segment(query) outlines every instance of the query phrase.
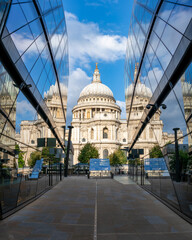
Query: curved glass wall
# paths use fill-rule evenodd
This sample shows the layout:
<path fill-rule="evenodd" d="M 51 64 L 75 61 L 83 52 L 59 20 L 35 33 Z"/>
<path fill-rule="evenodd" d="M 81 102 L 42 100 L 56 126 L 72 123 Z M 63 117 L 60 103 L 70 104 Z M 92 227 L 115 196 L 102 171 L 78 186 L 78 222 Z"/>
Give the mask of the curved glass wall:
<path fill-rule="evenodd" d="M 64 150 L 63 137 L 63 127 L 66 122 L 67 91 L 68 85 L 68 41 L 66 25 L 62 1 L 41 0 L 37 1 L 8 0 L 6 1 L 0 1 L 0 102 L 0 171 L 1 191 L 4 193 L 0 195 L 1 207 L 1 212 L 5 213 L 40 193 L 50 186 L 55 184 L 59 179 L 57 172 L 57 163 L 60 163 L 61 157 L 61 150 Z M 48 149 L 42 147 L 38 148 L 38 138 L 52 139 L 56 139 L 56 147 L 60 148 L 59 152 L 52 162 L 49 163 L 50 153 Z M 45 168 L 38 180 L 30 181 L 27 180 L 31 172 L 36 160 L 43 157 Z M 53 167 L 52 183 L 47 174 Z M 48 144 L 46 139 L 45 147 Z"/>
<path fill-rule="evenodd" d="M 129 140 L 130 164 L 129 174 L 140 184 L 183 213 L 190 218 L 192 218 L 192 151 L 191 147 L 192 143 L 191 136 L 192 132 L 191 119 L 191 99 L 191 86 L 192 66 L 191 61 L 192 41 L 192 5 L 191 1 L 178 0 L 179 1 L 163 1 L 139 0 L 134 2 L 134 7 L 128 37 L 125 67 L 125 90 Z M 143 154 L 134 154 L 135 149 L 143 149 Z"/>

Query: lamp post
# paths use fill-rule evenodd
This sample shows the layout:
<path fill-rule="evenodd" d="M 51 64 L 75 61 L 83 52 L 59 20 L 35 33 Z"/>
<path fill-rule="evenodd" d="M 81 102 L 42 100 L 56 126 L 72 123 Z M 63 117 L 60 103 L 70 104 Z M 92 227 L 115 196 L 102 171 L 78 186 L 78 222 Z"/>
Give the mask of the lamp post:
<path fill-rule="evenodd" d="M 65 125 L 60 128 L 63 128 L 63 137 L 64 147 L 65 145 L 65 138 L 66 126 Z"/>
<path fill-rule="evenodd" d="M 179 153 L 179 149 L 177 137 L 177 131 L 181 128 L 173 128 L 173 129 L 175 136 L 175 157 L 176 165 L 175 163 L 176 171 L 176 182 L 180 182 L 181 177 L 180 174 L 180 168 Z"/>
<path fill-rule="evenodd" d="M 156 104 L 147 104 L 146 108 L 149 109 L 154 106 L 157 108 L 158 108 Z M 160 106 L 164 109 L 166 109 L 168 107 L 164 104 L 160 104 Z"/>
<path fill-rule="evenodd" d="M 68 141 L 67 148 L 67 152 L 64 164 L 64 176 L 67 177 L 68 175 L 68 168 L 69 154 L 70 149 L 71 135 L 72 130 L 73 126 L 68 126 L 69 130 Z"/>
<path fill-rule="evenodd" d="M 65 125 L 60 127 L 63 128 L 63 140 L 64 150 L 65 148 L 65 138 L 66 126 Z M 60 180 L 62 180 L 62 164 L 60 161 Z"/>

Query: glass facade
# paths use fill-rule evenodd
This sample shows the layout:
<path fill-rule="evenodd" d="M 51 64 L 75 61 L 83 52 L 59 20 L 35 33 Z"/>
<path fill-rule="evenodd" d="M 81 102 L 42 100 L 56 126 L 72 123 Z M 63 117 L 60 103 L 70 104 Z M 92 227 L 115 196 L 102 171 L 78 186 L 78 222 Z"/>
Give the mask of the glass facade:
<path fill-rule="evenodd" d="M 127 113 L 128 129 L 128 134 L 132 132 L 129 148 L 130 154 L 135 149 L 144 147 L 138 146 L 138 142 L 145 136 L 145 141 L 153 137 L 156 144 L 152 141 L 148 143 L 150 146 L 149 152 L 145 151 L 143 156 L 138 155 L 136 161 L 133 156 L 129 161 L 130 165 L 129 172 L 133 179 L 144 187 L 187 216 L 192 219 L 192 142 L 191 138 L 192 130 L 192 90 L 191 86 L 192 78 L 192 66 L 191 62 L 192 58 L 192 2 L 187 0 L 163 1 L 153 0 L 136 0 L 134 4 L 127 44 L 125 68 L 125 92 Z M 138 106 L 138 91 L 148 97 L 139 100 L 145 102 L 141 117 L 137 123 L 137 127 L 132 129 L 133 112 Z M 158 130 L 155 125 L 158 120 L 161 125 L 164 132 Z M 162 161 L 166 164 L 166 168 L 162 170 Z M 146 130 L 150 127 L 148 136 L 146 136 Z M 154 163 L 156 167 L 153 168 Z"/>
<path fill-rule="evenodd" d="M 63 5 L 61 0 L 44 0 L 32 1 L 14 0 L 10 1 L 6 0 L 0 0 L 0 116 L 0 188 L 1 213 L 3 214 L 16 207 L 40 193 L 50 186 L 50 180 L 46 173 L 52 169 L 53 173 L 51 185 L 55 184 L 59 179 L 57 172 L 57 162 L 60 162 L 61 157 L 61 153 L 56 154 L 57 158 L 49 160 L 50 156 L 49 149 L 43 148 L 38 148 L 38 138 L 52 139 L 56 138 L 56 147 L 60 148 L 61 152 L 64 150 L 63 137 L 63 127 L 66 122 L 67 91 L 68 85 L 68 40 Z M 48 165 L 47 166 L 39 179 L 31 181 L 27 180 L 27 176 L 32 171 L 28 168 L 35 165 L 34 159 L 44 158 L 44 165 Z"/>

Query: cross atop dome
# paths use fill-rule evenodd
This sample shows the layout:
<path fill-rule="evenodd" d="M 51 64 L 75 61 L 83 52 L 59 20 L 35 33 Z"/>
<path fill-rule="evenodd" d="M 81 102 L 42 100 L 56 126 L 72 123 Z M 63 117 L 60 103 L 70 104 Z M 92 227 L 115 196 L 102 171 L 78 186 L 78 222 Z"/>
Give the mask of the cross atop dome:
<path fill-rule="evenodd" d="M 96 67 L 93 75 L 93 79 L 92 83 L 101 83 L 100 76 L 98 68 L 98 63 L 96 63 Z"/>

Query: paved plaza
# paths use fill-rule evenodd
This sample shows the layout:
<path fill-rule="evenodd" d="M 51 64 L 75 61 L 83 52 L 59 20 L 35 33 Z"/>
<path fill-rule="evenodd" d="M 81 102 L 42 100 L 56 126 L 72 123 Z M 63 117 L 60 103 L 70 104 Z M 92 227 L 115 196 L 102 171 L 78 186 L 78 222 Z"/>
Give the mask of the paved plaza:
<path fill-rule="evenodd" d="M 93 240 L 150 240 L 192 240 L 192 226 L 177 215 L 151 195 L 142 189 L 127 177 L 117 177 L 114 179 L 88 179 L 82 175 L 75 177 L 68 177 L 38 199 L 24 208 L 0 222 L 0 239 L 5 240 Z"/>

